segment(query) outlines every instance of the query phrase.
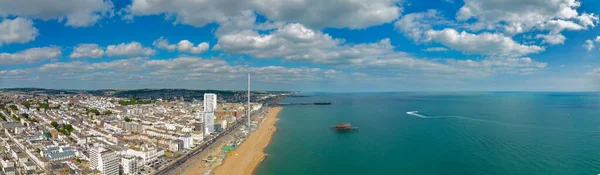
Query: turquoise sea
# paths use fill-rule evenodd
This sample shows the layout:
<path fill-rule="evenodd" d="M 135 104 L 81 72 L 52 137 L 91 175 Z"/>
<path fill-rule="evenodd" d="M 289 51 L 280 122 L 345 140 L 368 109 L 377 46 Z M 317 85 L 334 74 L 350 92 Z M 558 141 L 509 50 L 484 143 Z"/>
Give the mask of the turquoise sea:
<path fill-rule="evenodd" d="M 287 98 L 281 102 L 326 101 L 334 102 L 329 106 L 287 106 L 279 113 L 278 131 L 265 151 L 269 155 L 254 172 L 258 175 L 359 174 L 397 174 L 430 175 L 496 174 L 500 175 L 521 174 L 525 175 L 540 174 L 558 174 L 593 175 L 600 174 L 600 93 L 594 93 L 467 92 L 466 92 L 447 92 L 443 93 L 309 93 L 311 97 L 301 98 Z M 354 126 L 360 127 L 360 131 L 344 133 L 333 132 L 329 127 L 337 122 L 350 122 Z M 407 115 L 406 111 L 419 111 L 418 115 Z"/>

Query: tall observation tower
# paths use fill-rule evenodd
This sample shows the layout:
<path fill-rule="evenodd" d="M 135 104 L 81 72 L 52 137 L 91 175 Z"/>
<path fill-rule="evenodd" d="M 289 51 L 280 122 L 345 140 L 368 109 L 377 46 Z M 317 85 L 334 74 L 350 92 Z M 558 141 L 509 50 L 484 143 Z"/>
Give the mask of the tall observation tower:
<path fill-rule="evenodd" d="M 248 73 L 248 86 L 247 99 L 248 97 L 247 102 L 247 126 L 250 127 L 251 118 L 250 115 L 251 108 L 250 103 L 250 94 L 251 96 L 250 87 L 250 73 Z"/>

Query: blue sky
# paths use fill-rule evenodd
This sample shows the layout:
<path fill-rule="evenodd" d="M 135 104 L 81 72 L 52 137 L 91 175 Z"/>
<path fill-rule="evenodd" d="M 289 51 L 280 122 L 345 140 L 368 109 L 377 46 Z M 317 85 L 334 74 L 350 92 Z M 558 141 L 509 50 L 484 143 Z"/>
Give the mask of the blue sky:
<path fill-rule="evenodd" d="M 26 0 L 0 2 L 0 88 L 25 87 L 85 89 L 119 88 L 124 89 L 149 88 L 232 89 L 244 89 L 246 73 L 251 72 L 255 89 L 274 90 L 326 91 L 591 91 L 600 90 L 600 30 L 597 26 L 600 2 L 592 0 L 437 0 L 426 1 L 404 0 L 378 0 L 368 1 L 346 0 L 327 1 L 315 0 L 232 0 L 210 1 L 180 0 L 144 0 L 122 1 L 94 0 Z"/>

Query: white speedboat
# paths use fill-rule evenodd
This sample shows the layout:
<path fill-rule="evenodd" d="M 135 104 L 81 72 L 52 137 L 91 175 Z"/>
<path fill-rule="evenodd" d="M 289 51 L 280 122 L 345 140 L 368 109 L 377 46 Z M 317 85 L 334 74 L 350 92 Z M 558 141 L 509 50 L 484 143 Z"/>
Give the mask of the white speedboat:
<path fill-rule="evenodd" d="M 408 111 L 410 112 L 406 112 L 406 114 L 410 114 L 409 115 L 418 113 L 418 111 Z"/>

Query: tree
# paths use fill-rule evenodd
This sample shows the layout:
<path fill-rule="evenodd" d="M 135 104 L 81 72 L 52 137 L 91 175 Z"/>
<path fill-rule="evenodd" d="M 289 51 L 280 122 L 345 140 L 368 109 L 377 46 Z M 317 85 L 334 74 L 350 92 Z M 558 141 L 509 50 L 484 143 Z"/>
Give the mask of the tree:
<path fill-rule="evenodd" d="M 58 123 L 56 121 L 52 121 L 51 123 L 51 127 L 52 125 L 55 129 L 56 128 L 58 127 Z"/>
<path fill-rule="evenodd" d="M 68 130 L 66 131 L 72 132 L 74 129 L 71 124 L 65 124 L 67 125 L 63 125 L 63 129 Z"/>
<path fill-rule="evenodd" d="M 28 102 L 26 101 L 21 104 L 26 107 L 28 110 L 30 108 L 31 104 Z"/>
<path fill-rule="evenodd" d="M 133 121 L 128 117 L 126 117 L 125 116 L 124 121 L 129 122 Z"/>
<path fill-rule="evenodd" d="M 9 107 L 14 110 L 18 110 L 18 107 L 15 105 L 10 105 Z"/>
<path fill-rule="evenodd" d="M 110 110 L 108 110 L 104 112 L 103 115 L 108 115 L 112 114 L 112 111 Z"/>
<path fill-rule="evenodd" d="M 16 121 L 20 121 L 20 118 L 16 115 L 15 114 L 11 114 L 12 118 Z"/>
<path fill-rule="evenodd" d="M 88 108 L 87 113 L 93 113 L 97 115 L 100 115 L 100 112 L 96 109 L 95 109 L 91 108 L 93 109 L 89 109 Z"/>

